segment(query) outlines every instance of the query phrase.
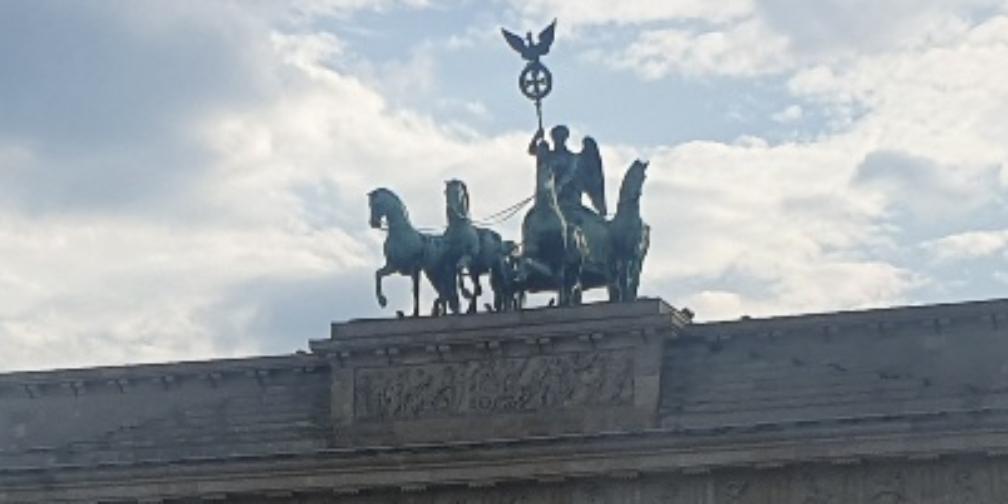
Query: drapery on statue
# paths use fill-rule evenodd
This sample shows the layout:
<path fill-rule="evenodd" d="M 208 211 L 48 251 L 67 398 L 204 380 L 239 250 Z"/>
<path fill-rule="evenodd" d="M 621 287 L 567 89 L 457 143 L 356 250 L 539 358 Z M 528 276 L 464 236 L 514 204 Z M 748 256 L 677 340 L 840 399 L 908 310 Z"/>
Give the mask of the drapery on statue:
<path fill-rule="evenodd" d="M 547 141 L 542 122 L 542 99 L 552 90 L 552 76 L 539 59 L 548 53 L 554 38 L 555 20 L 534 41 L 530 31 L 524 39 L 502 28 L 506 41 L 528 61 L 519 78 L 520 91 L 535 103 L 539 126 L 527 149 L 535 160 L 535 192 L 521 226 L 521 243 L 504 240 L 494 230 L 474 225 L 470 215 L 470 190 L 461 180 L 450 180 L 444 185 L 447 225 L 443 234 L 425 234 L 413 228 L 403 203 L 391 190 L 381 188 L 369 193 L 370 223 L 373 228 L 388 228 L 384 248 L 386 264 L 376 271 L 376 297 L 383 308 L 387 302 L 382 290 L 382 278 L 394 273 L 409 276 L 413 283 L 413 316 L 419 315 L 419 286 L 422 272 L 436 292 L 432 315 L 461 312 L 459 290 L 469 302 L 466 312 L 476 312 L 482 289 L 480 277 L 488 274 L 494 298 L 486 307 L 498 312 L 522 308 L 526 292 L 556 292 L 555 302 L 561 306 L 581 303 L 583 291 L 605 287 L 611 302 L 636 300 L 644 261 L 650 244 L 650 228 L 640 217 L 640 202 L 648 163 L 637 159 L 628 169 L 621 184 L 616 212 L 609 221 L 601 154 L 595 140 L 585 135 L 579 153 L 566 147 L 570 132 L 564 124 L 552 127 Z M 516 204 L 509 216 L 522 208 Z M 583 204 L 586 195 L 591 207 Z M 464 284 L 467 277 L 473 289 Z"/>

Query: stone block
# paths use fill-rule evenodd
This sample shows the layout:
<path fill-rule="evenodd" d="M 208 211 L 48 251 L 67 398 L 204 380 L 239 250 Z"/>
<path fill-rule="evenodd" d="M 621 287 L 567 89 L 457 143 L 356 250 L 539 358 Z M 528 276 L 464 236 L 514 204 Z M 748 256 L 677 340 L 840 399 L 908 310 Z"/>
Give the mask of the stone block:
<path fill-rule="evenodd" d="M 394 320 L 361 320 L 333 325 L 332 339 L 312 342 L 312 351 L 340 365 L 333 373 L 332 417 L 338 445 L 394 445 L 535 437 L 565 434 L 641 430 L 656 426 L 662 349 L 666 340 L 676 338 L 687 321 L 680 313 L 659 300 L 643 300 L 635 303 L 586 305 L 579 307 L 469 316 Z"/>

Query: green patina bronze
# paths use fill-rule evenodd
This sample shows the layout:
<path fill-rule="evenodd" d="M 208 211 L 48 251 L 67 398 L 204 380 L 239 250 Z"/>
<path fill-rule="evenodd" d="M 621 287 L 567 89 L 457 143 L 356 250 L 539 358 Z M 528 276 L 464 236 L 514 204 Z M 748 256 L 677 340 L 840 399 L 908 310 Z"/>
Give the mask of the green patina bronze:
<path fill-rule="evenodd" d="M 446 229 L 440 234 L 424 233 L 412 227 L 404 203 L 391 191 L 382 187 L 369 193 L 371 227 L 388 229 L 383 251 L 387 263 L 376 271 L 376 297 L 383 308 L 387 302 L 382 290 L 382 278 L 397 272 L 413 280 L 413 316 L 419 315 L 419 286 L 422 273 L 437 293 L 431 313 L 437 315 L 462 312 L 460 293 L 468 302 L 465 312 L 474 313 L 482 293 L 481 276 L 488 275 L 494 300 L 486 308 L 493 311 L 521 310 L 527 292 L 553 292 L 558 306 L 580 304 L 584 290 L 606 288 L 610 302 L 636 300 L 644 262 L 649 246 L 650 228 L 641 218 L 640 203 L 648 162 L 634 160 L 623 178 L 615 214 L 608 220 L 602 160 L 596 141 L 584 136 L 579 153 L 567 148 L 569 129 L 561 124 L 551 128 L 548 141 L 542 126 L 542 101 L 552 88 L 552 76 L 539 58 L 548 53 L 554 37 L 555 21 L 534 41 L 530 32 L 524 39 L 503 29 L 506 41 L 528 61 L 519 80 L 521 91 L 535 103 L 539 126 L 527 149 L 535 160 L 535 192 L 521 226 L 521 243 L 504 240 L 495 230 L 475 225 L 470 215 L 470 194 L 462 180 L 449 180 L 445 186 Z M 521 209 L 516 204 L 509 216 Z M 583 204 L 586 195 L 590 206 Z"/>

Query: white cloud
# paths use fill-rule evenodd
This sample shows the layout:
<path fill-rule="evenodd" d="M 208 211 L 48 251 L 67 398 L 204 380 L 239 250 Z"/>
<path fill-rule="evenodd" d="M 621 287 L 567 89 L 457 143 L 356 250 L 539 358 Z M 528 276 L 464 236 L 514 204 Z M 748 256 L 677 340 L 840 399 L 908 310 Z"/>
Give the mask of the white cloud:
<path fill-rule="evenodd" d="M 790 123 L 799 120 L 803 117 L 803 110 L 801 106 L 797 105 L 791 105 L 773 114 L 772 119 L 777 122 L 782 123 Z"/>
<path fill-rule="evenodd" d="M 213 312 L 212 307 L 232 288 L 251 278 L 287 277 L 304 278 L 361 265 L 362 245 L 337 230 L 294 233 L 278 226 L 238 228 L 217 225 L 159 226 L 145 220 L 81 218 L 20 219 L 7 217 L 0 225 L 0 257 L 5 258 L 1 277 L 3 310 L 0 314 L 0 338 L 5 352 L 0 368 L 15 368 L 180 359 L 197 355 L 229 355 L 261 353 L 264 335 L 251 333 L 248 326 L 234 327 L 232 332 L 212 331 L 213 320 L 233 318 L 237 312 Z"/>
<path fill-rule="evenodd" d="M 984 21 L 959 37 L 944 44 L 922 49 L 867 55 L 846 65 L 816 66 L 800 72 L 790 81 L 790 89 L 797 95 L 848 111 L 854 106 L 864 109 L 864 116 L 856 126 L 866 137 L 889 149 L 913 153 L 947 164 L 997 165 L 1005 159 L 1008 126 L 1000 118 L 1008 114 L 1008 89 L 1002 83 L 1008 80 L 1008 68 L 1001 64 L 1008 56 L 1008 16 L 997 16 Z"/>
<path fill-rule="evenodd" d="M 201 151 L 194 167 L 173 166 L 186 180 L 167 205 L 153 205 L 150 197 L 139 198 L 141 208 L 111 207 L 95 213 L 55 206 L 52 211 L 38 214 L 8 200 L 0 217 L 0 347 L 4 348 L 0 369 L 88 365 L 275 352 L 303 346 L 308 338 L 321 336 L 328 318 L 342 309 L 360 310 L 340 282 L 367 283 L 352 275 L 371 267 L 375 253 L 365 232 L 364 185 L 357 177 L 368 173 L 369 163 L 388 169 L 396 156 L 436 157 L 430 153 L 444 153 L 436 128 L 426 122 L 384 111 L 384 99 L 358 81 L 328 70 L 318 62 L 341 54 L 337 39 L 322 34 L 291 39 L 274 36 L 272 49 L 260 54 L 256 69 L 283 76 L 265 101 L 223 102 L 188 113 L 171 115 L 172 128 L 185 129 L 184 144 L 116 145 L 118 151 L 139 147 L 152 162 L 171 162 L 175 150 Z M 38 172 L 67 173 L 68 167 L 38 154 L 36 147 L 63 148 L 61 139 L 34 132 L 4 138 L 0 130 L 0 171 L 8 189 L 37 200 L 40 195 L 24 180 Z M 283 296 L 300 296 L 309 287 L 314 295 L 301 301 L 311 307 L 310 319 L 274 328 L 274 307 L 285 303 Z M 134 190 L 127 184 L 141 166 L 101 182 L 109 193 Z M 264 29 L 233 34 L 244 48 L 271 40 L 263 25 L 246 23 Z M 192 37 L 190 25 L 163 24 L 159 38 Z M 237 81 L 252 77 L 241 65 L 218 69 Z M 410 144 L 430 147 L 429 153 L 391 151 L 388 146 Z M 109 154 L 93 149 L 87 153 L 96 164 L 108 163 Z M 171 85 L 184 90 L 190 76 L 182 72 Z M 300 293 L 283 288 L 285 281 L 301 284 Z M 64 205 L 65 197 L 52 193 L 52 205 Z M 123 21 L 114 17 L 103 22 L 114 25 Z M 328 285 L 314 288 L 322 278 Z M 391 172 L 382 179 L 395 180 Z"/>
<path fill-rule="evenodd" d="M 694 307 L 700 319 L 734 317 L 741 313 L 759 315 L 883 305 L 899 301 L 924 281 L 917 273 L 866 252 L 864 248 L 887 238 L 875 224 L 880 209 L 868 193 L 848 184 L 861 156 L 848 139 L 839 137 L 815 143 L 757 144 L 727 145 L 708 142 L 694 142 L 658 152 L 652 159 L 648 190 L 644 195 L 646 215 L 661 223 L 666 232 L 652 236 L 656 260 L 647 264 L 647 285 L 678 294 L 686 305 Z"/>
<path fill-rule="evenodd" d="M 287 351 L 323 334 L 329 319 L 379 314 L 371 294 L 372 271 L 380 264 L 380 233 L 366 228 L 366 190 L 388 184 L 403 197 L 417 226 L 438 227 L 443 220 L 442 180 L 462 176 L 469 184 L 477 217 L 503 208 L 532 192 L 532 161 L 524 152 L 527 133 L 480 133 L 467 118 L 492 118 L 494 107 L 438 94 L 437 86 L 426 85 L 434 103 L 460 112 L 443 123 L 401 105 L 395 98 L 445 71 L 434 53 L 400 51 L 384 66 L 360 59 L 339 37 L 299 25 L 297 34 L 278 34 L 258 11 L 227 36 L 223 51 L 252 44 L 255 65 L 223 66 L 229 82 L 255 82 L 251 98 L 232 100 L 215 95 L 174 115 L 138 114 L 183 134 L 169 145 L 103 136 L 111 150 L 84 149 L 89 168 L 119 160 L 120 171 L 98 179 L 100 201 L 172 166 L 181 182 L 171 197 L 135 196 L 131 204 L 86 211 L 66 205 L 67 196 L 49 195 L 55 211 L 29 211 L 19 198 L 7 197 L 0 216 L 0 344 L 4 349 L 2 368 L 108 363 Z M 921 288 L 950 280 L 905 258 L 905 251 L 921 251 L 948 261 L 971 254 L 991 256 L 1005 250 L 1003 232 L 962 232 L 1001 210 L 1002 188 L 997 171 L 1008 160 L 1005 76 L 1008 23 L 1002 15 L 971 24 L 963 13 L 946 22 L 922 22 L 904 6 L 864 6 L 871 12 L 910 17 L 867 30 L 894 28 L 899 35 L 860 42 L 839 40 L 850 18 L 831 19 L 836 3 L 808 18 L 812 31 L 769 16 L 748 2 L 635 2 L 611 4 L 539 0 L 519 7 L 520 15 L 545 19 L 559 14 L 562 25 L 602 31 L 609 25 L 647 23 L 624 53 L 629 68 L 648 78 L 730 76 L 743 85 L 795 71 L 786 103 L 768 104 L 763 115 L 804 125 L 823 107 L 834 112 L 844 126 L 808 134 L 803 142 L 780 142 L 751 130 L 731 144 L 703 140 L 668 146 L 613 145 L 602 140 L 611 197 L 630 158 L 647 155 L 652 161 L 643 212 L 654 228 L 643 292 L 693 307 L 701 320 L 883 305 L 914 299 Z M 0 133 L 0 163 L 9 193 L 40 197 L 39 190 L 10 173 L 68 173 L 47 147 L 63 145 L 40 130 Z M 392 9 L 393 2 L 336 1 L 304 7 L 305 13 L 365 8 Z M 387 288 L 397 309 L 407 304 L 407 282 L 390 279 Z M 165 40 L 192 35 L 181 22 L 155 25 Z M 196 75 L 181 71 L 169 78 L 172 90 L 201 85 Z M 130 145 L 143 155 L 122 160 L 109 153 Z M 200 152 L 189 165 L 171 157 L 171 153 Z M 86 169 L 62 186 L 79 192 Z M 925 12 L 951 12 L 940 2 L 928 2 Z M 162 161 L 147 172 L 129 168 L 140 162 Z M 920 236 L 898 232 L 916 225 L 928 229 Z M 508 222 L 502 233 L 517 238 L 517 222 Z M 834 21 L 817 40 L 814 26 Z M 662 123 L 640 121 L 639 127 L 661 127 Z M 157 190 L 169 178 L 149 182 Z M 390 87 L 377 82 L 397 75 Z"/>
<path fill-rule="evenodd" d="M 692 19 L 715 21 L 723 21 L 738 18 L 752 11 L 754 3 L 750 0 L 726 0 L 715 2 L 700 0 L 665 0 L 661 1 L 633 0 L 614 2 L 602 0 L 511 0 L 515 7 L 525 18 L 546 21 L 555 17 L 561 20 L 559 30 L 566 30 L 568 26 L 578 27 L 584 25 L 633 24 L 660 21 Z"/>
<path fill-rule="evenodd" d="M 873 52 L 927 46 L 957 37 L 967 28 L 974 11 L 996 5 L 996 0 L 824 0 L 813 2 L 798 0 L 759 0 L 756 4 L 756 11 L 774 30 L 792 40 L 794 51 L 816 59 L 847 57 Z"/>
<path fill-rule="evenodd" d="M 911 219 L 921 219 L 932 222 L 972 213 L 985 206 L 995 203 L 999 198 L 998 173 L 993 167 L 944 166 L 926 158 L 912 156 L 896 151 L 876 151 L 868 154 L 854 175 L 853 181 L 858 185 L 878 192 L 877 196 L 888 202 L 889 206 L 909 210 Z"/>
<path fill-rule="evenodd" d="M 643 78 L 652 80 L 673 75 L 702 76 L 750 76 L 795 71 L 818 67 L 820 75 L 834 65 L 847 66 L 865 56 L 923 50 L 958 42 L 999 3 L 994 0 L 829 0 L 818 2 L 795 0 L 759 0 L 752 2 L 739 2 L 717 15 L 705 12 L 701 5 L 690 2 L 629 2 L 615 11 L 602 7 L 573 14 L 574 24 L 594 25 L 618 22 L 639 25 L 643 31 L 622 52 L 611 66 L 634 71 Z M 545 0 L 528 5 L 523 12 L 539 12 L 547 6 L 575 10 L 574 3 L 563 0 Z M 709 2 L 704 4 L 719 9 L 722 4 Z"/>
<path fill-rule="evenodd" d="M 993 255 L 1002 251 L 1008 246 L 1008 231 L 1004 230 L 994 231 L 972 231 L 959 233 L 922 243 L 923 248 L 935 261 L 952 261 L 985 257 Z"/>
<path fill-rule="evenodd" d="M 415 8 L 425 8 L 431 5 L 430 0 L 294 0 L 284 8 L 289 10 L 289 13 L 309 21 L 320 16 L 346 17 L 357 11 L 363 10 L 384 11 L 398 7 Z M 274 5 L 272 8 L 279 8 Z"/>
<path fill-rule="evenodd" d="M 757 20 L 751 19 L 722 29 L 700 30 L 672 29 L 645 30 L 619 57 L 609 60 L 613 67 L 633 70 L 645 79 L 654 80 L 673 74 L 691 76 L 722 75 L 744 77 L 776 73 L 791 67 L 787 40 L 768 30 Z"/>

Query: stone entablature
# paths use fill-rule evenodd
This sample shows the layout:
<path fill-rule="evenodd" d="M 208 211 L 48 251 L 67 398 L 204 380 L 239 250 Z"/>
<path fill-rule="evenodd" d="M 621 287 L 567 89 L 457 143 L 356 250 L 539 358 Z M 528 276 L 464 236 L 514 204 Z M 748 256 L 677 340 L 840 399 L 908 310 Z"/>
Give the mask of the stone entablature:
<path fill-rule="evenodd" d="M 400 445 L 408 443 L 517 438 L 545 435 L 639 430 L 656 427 L 659 395 L 661 357 L 665 339 L 676 338 L 687 321 L 681 314 L 659 300 L 647 300 L 629 304 L 606 304 L 559 310 L 531 310 L 526 312 L 397 321 L 356 321 L 334 325 L 332 339 L 312 342 L 313 351 L 332 360 L 332 419 L 338 445 Z"/>
<path fill-rule="evenodd" d="M 276 356 L 169 363 L 161 363 L 47 371 L 29 371 L 0 374 L 0 397 L 5 399 L 23 397 L 34 399 L 50 394 L 62 396 L 67 392 L 75 396 L 81 396 L 91 392 L 106 392 L 110 390 L 125 394 L 130 392 L 129 386 L 144 383 L 153 383 L 170 387 L 174 383 L 181 380 L 202 379 L 212 386 L 231 378 L 247 378 L 260 379 L 274 372 L 314 372 L 327 365 L 316 356 L 308 354 L 289 356 Z"/>
<path fill-rule="evenodd" d="M 0 471 L 12 467 L 22 468 L 168 462 L 181 458 L 272 453 L 281 449 L 316 448 L 328 446 L 328 362 L 308 354 L 286 356 L 39 372 L 25 372 L 0 375 Z M 268 411 L 261 405 L 272 402 L 278 410 Z"/>
<path fill-rule="evenodd" d="M 689 327 L 687 336 L 670 343 L 666 350 L 662 405 L 662 426 L 684 428 L 757 425 L 765 427 L 798 423 L 829 422 L 865 425 L 877 419 L 923 419 L 929 416 L 1008 411 L 1008 303 L 1000 300 L 954 304 L 700 324 Z"/>
<path fill-rule="evenodd" d="M 1008 353 L 1005 325 L 1008 300 L 698 324 L 656 299 L 636 303 L 435 319 L 358 321 L 334 324 L 331 339 L 312 342 L 313 354 L 189 363 L 0 375 L 0 502 L 153 502 L 544 503 L 619 502 L 648 503 L 871 504 L 893 502 L 1008 502 L 1005 456 L 1008 450 Z"/>

